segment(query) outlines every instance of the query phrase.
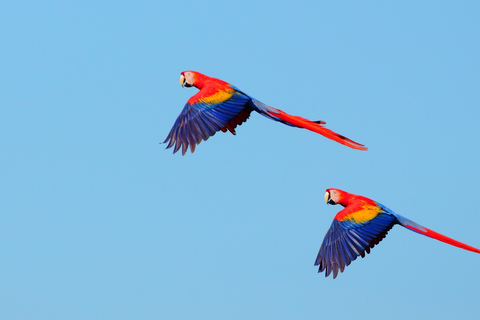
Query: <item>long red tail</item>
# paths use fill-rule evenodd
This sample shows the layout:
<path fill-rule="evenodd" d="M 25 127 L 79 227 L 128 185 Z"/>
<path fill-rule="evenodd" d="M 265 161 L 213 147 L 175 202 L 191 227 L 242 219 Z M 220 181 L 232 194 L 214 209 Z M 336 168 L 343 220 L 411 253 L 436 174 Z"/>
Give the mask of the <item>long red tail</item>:
<path fill-rule="evenodd" d="M 286 123 L 318 133 L 341 144 L 345 145 L 354 149 L 363 150 L 364 152 L 368 148 L 348 138 L 322 126 L 326 122 L 320 121 L 313 121 L 297 116 L 293 116 L 286 113 L 278 109 L 270 107 L 276 111 L 275 113 L 267 111 L 272 117 L 277 118 Z"/>
<path fill-rule="evenodd" d="M 420 229 L 418 229 L 410 225 L 405 226 L 405 227 L 419 233 L 446 243 L 466 250 L 478 253 L 480 253 L 480 249 L 470 246 L 458 241 L 438 233 L 434 231 L 427 228 L 423 227 L 424 230 Z"/>

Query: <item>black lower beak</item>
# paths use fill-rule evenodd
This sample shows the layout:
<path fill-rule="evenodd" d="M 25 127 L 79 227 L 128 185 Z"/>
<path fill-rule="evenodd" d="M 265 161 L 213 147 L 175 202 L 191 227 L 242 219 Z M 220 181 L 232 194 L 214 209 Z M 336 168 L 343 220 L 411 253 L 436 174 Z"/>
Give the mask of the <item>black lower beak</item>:
<path fill-rule="evenodd" d="M 328 204 L 335 205 L 336 204 L 330 197 L 327 202 Z"/>
<path fill-rule="evenodd" d="M 186 79 L 184 79 L 182 86 L 183 87 L 191 87 L 191 85 L 187 83 Z"/>

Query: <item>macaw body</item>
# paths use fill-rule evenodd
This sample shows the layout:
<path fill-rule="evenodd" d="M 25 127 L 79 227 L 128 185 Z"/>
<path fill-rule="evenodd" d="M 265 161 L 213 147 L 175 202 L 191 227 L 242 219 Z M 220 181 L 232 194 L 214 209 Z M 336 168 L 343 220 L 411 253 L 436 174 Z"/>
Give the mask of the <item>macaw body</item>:
<path fill-rule="evenodd" d="M 324 127 L 325 121 L 312 121 L 296 116 L 290 115 L 278 109 L 268 106 L 248 95 L 229 83 L 194 71 L 186 71 L 181 73 L 180 82 L 183 86 L 189 87 L 194 86 L 201 90 L 189 99 L 175 122 L 164 143 L 168 143 L 167 148 L 174 147 L 173 154 L 181 148 L 184 156 L 189 146 L 192 153 L 200 142 L 209 138 L 219 131 L 225 132 L 229 131 L 235 135 L 235 128 L 240 125 L 248 119 L 252 111 L 256 111 L 266 117 L 293 127 L 304 128 L 315 132 L 349 147 L 360 150 L 368 150 L 364 146 L 330 130 Z"/>
<path fill-rule="evenodd" d="M 480 249 L 475 248 L 445 236 L 422 226 L 396 213 L 379 203 L 375 201 L 362 196 L 351 194 L 341 190 L 340 189 L 326 189 L 325 200 L 328 204 L 339 204 L 346 207 L 335 216 L 331 226 L 327 232 L 315 261 L 315 266 L 319 266 L 319 273 L 324 271 L 327 278 L 333 271 L 333 279 L 337 276 L 339 271 L 343 272 L 346 267 L 359 256 L 364 257 L 366 252 L 367 253 L 386 236 L 388 231 L 395 225 L 398 224 L 408 229 L 424 235 L 466 250 L 480 253 Z"/>

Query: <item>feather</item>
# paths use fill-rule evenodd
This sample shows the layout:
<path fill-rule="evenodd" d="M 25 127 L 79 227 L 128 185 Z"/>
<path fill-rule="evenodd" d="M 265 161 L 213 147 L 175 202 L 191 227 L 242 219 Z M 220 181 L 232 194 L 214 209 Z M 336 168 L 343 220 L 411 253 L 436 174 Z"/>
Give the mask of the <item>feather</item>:
<path fill-rule="evenodd" d="M 290 126 L 304 128 L 323 135 L 328 138 L 358 150 L 367 150 L 364 146 L 323 127 L 324 121 L 312 121 L 299 117 L 289 115 L 282 111 L 266 105 L 246 94 L 237 88 L 221 80 L 193 71 L 182 72 L 182 84 L 197 87 L 200 91 L 190 98 L 177 118 L 164 143 L 168 143 L 166 149 L 174 147 L 173 153 L 177 153 L 181 146 L 183 155 L 189 146 L 192 153 L 201 140 L 205 141 L 219 131 L 226 132 L 228 131 L 235 135 L 235 129 L 249 118 L 252 111 L 256 111 L 268 118 Z"/>
<path fill-rule="evenodd" d="M 463 249 L 475 252 L 480 254 L 480 249 L 475 248 L 445 236 L 422 226 L 394 212 L 381 204 L 367 198 L 351 194 L 341 190 L 335 189 L 327 189 L 327 192 L 336 192 L 338 198 L 337 203 L 345 207 L 335 217 L 330 227 L 325 236 L 316 258 L 315 265 L 318 266 L 318 272 L 324 272 L 327 278 L 332 272 L 335 279 L 339 272 L 342 273 L 347 266 L 359 256 L 363 257 L 371 252 L 371 250 L 385 238 L 389 231 L 395 224 L 399 224 L 408 229 L 427 236 Z"/>

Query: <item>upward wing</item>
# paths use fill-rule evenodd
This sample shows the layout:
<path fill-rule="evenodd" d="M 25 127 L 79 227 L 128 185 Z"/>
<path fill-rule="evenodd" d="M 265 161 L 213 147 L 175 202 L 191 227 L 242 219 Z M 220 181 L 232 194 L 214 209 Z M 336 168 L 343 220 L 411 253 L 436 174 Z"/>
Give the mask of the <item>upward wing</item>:
<path fill-rule="evenodd" d="M 375 206 L 364 206 L 364 207 L 337 220 L 337 217 L 341 216 L 339 212 L 335 218 L 323 241 L 316 259 L 315 264 L 319 266 L 319 273 L 324 271 L 327 278 L 333 270 L 333 278 L 336 278 L 338 271 L 343 272 L 346 267 L 359 256 L 364 257 L 365 253 L 370 253 L 370 249 L 380 242 L 397 221 L 396 217 Z"/>
<path fill-rule="evenodd" d="M 198 99 L 193 103 L 191 103 L 192 99 L 189 100 L 175 122 L 164 143 L 168 142 L 167 149 L 175 145 L 173 153 L 176 153 L 182 146 L 182 155 L 185 154 L 189 146 L 193 154 L 195 148 L 202 140 L 206 140 L 220 130 L 224 132 L 228 130 L 233 134 L 237 125 L 240 125 L 248 119 L 252 110 L 248 105 L 250 98 L 243 94 L 234 90 L 228 91 L 220 91 L 211 96 Z"/>

